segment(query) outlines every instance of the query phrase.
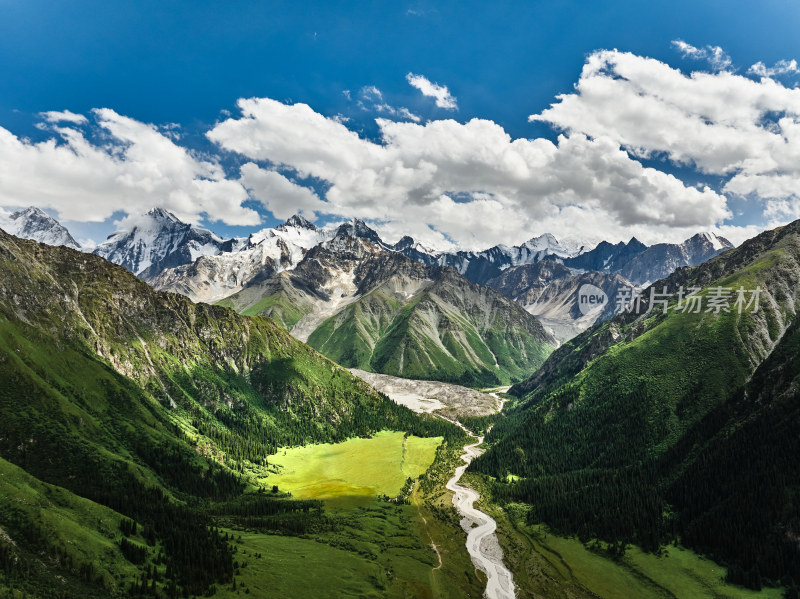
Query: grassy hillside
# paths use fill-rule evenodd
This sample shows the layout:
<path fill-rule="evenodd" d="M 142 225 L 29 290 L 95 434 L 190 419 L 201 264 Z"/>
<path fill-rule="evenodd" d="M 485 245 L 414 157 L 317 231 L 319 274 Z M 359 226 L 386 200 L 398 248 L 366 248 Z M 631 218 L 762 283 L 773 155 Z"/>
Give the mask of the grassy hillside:
<path fill-rule="evenodd" d="M 365 295 L 322 323 L 308 338 L 308 343 L 343 366 L 408 378 L 445 381 L 482 388 L 506 384 L 520 379 L 541 364 L 552 349 L 554 342 L 537 321 L 518 306 L 492 290 L 470 283 L 453 271 L 442 271 L 435 282 L 406 297 L 390 292 L 395 283 L 391 281 Z"/>
<path fill-rule="evenodd" d="M 738 429 L 757 415 L 754 403 L 740 403 L 736 417 L 730 411 L 753 374 L 776 349 L 796 318 L 800 280 L 800 224 L 794 224 L 760 236 L 694 269 L 681 269 L 655 288 L 701 287 L 706 298 L 716 286 L 762 290 L 759 312 L 686 313 L 658 308 L 649 314 L 625 314 L 587 331 L 555 352 L 531 379 L 511 390 L 519 396 L 508 416 L 490 433 L 491 450 L 473 464 L 476 469 L 505 480 L 508 473 L 521 478 L 512 484 L 497 484 L 493 492 L 500 500 L 519 498 L 533 505 L 530 522 L 547 522 L 557 531 L 576 534 L 585 539 L 598 536 L 623 548 L 630 541 L 654 552 L 664 543 L 677 538 L 732 565 L 732 578 L 758 588 L 760 575 L 738 576 L 738 572 L 769 571 L 770 582 L 795 572 L 785 560 L 784 545 L 774 530 L 796 531 L 794 468 L 785 460 L 774 460 L 764 480 L 767 451 L 752 454 L 755 438 Z M 769 420 L 778 432 L 795 418 L 794 411 L 780 410 Z M 764 483 L 778 495 L 768 499 L 757 490 L 756 480 Z M 715 491 L 709 465 L 714 464 L 721 479 Z M 751 383 L 749 394 L 762 392 L 763 383 Z M 780 389 L 788 389 L 792 378 L 780 377 Z M 739 455 L 740 471 L 735 475 L 734 455 Z"/>
<path fill-rule="evenodd" d="M 27 487 L 56 506 L 45 509 L 51 522 L 30 510 L 33 504 L 6 500 L 14 490 L 6 478 L 0 510 L 0 588 L 52 589 L 52 579 L 63 579 L 66 596 L 107 596 L 127 592 L 130 585 L 152 587 L 163 596 L 202 592 L 231 580 L 234 570 L 233 545 L 213 528 L 214 517 L 241 496 L 258 490 L 256 474 L 269 468 L 270 455 L 280 446 L 339 441 L 391 428 L 429 437 L 454 434 L 447 422 L 420 419 L 296 340 L 269 319 L 244 317 L 223 308 L 192 303 L 180 296 L 155 292 L 130 273 L 95 256 L 20 240 L 0 233 L 0 457 L 17 479 L 28 477 Z M 269 527 L 301 531 L 321 517 L 290 500 L 253 493 L 254 510 L 269 514 Z M 137 521 L 139 533 L 121 532 L 118 520 Z M 65 552 L 58 539 L 81 540 Z M 73 535 L 76 521 L 86 529 Z"/>

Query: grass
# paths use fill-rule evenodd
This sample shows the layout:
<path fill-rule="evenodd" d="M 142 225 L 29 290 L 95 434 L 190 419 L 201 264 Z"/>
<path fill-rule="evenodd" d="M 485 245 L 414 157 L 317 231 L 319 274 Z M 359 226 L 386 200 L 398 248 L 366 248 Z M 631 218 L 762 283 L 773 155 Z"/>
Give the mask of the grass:
<path fill-rule="evenodd" d="M 247 566 L 240 569 L 240 575 L 236 577 L 238 587 L 243 586 L 251 592 L 245 596 L 258 597 L 316 597 L 320 598 L 357 597 L 383 597 L 382 592 L 371 580 L 377 581 L 382 572 L 379 565 L 353 552 L 337 548 L 309 539 L 250 533 L 233 533 L 243 537 L 236 556 L 239 563 L 247 561 Z M 232 585 L 219 586 L 216 597 L 243 597 L 244 591 L 232 591 Z"/>
<path fill-rule="evenodd" d="M 241 311 L 242 315 L 255 316 L 263 314 L 269 315 L 274 320 L 289 330 L 305 315 L 306 311 L 294 305 L 281 293 L 277 293 L 263 298 L 256 303 Z M 235 302 L 228 298 L 218 301 L 216 305 L 234 309 L 236 308 Z"/>
<path fill-rule="evenodd" d="M 779 599 L 782 595 L 781 589 L 764 589 L 758 592 L 725 583 L 726 568 L 685 548 L 669 546 L 664 557 L 646 553 L 633 546 L 628 548 L 623 558 L 615 560 L 603 552 L 589 549 L 576 538 L 567 538 L 551 534 L 545 525 L 524 525 L 524 514 L 527 509 L 519 504 L 511 504 L 506 512 L 493 505 L 487 508 L 498 521 L 499 538 L 509 564 L 514 572 L 519 599 L 542 596 L 555 597 L 601 597 L 605 599 L 626 599 L 630 597 L 659 599 L 667 597 L 684 598 L 745 599 L 760 597 Z"/>
<path fill-rule="evenodd" d="M 458 460 L 459 448 L 449 447 L 439 439 L 423 439 L 408 437 L 403 458 L 403 433 L 382 432 L 371 439 L 354 439 L 334 445 L 320 445 L 289 449 L 272 459 L 285 458 L 298 468 L 293 477 L 303 473 L 309 482 L 316 477 L 317 484 L 303 485 L 301 493 L 323 498 L 327 506 L 337 508 L 325 511 L 332 525 L 298 539 L 246 531 L 230 531 L 237 543 L 236 559 L 241 567 L 235 575 L 236 589 L 230 584 L 218 587 L 217 597 L 322 597 L 339 597 L 445 599 L 482 596 L 483 584 L 465 550 L 465 537 L 451 504 L 450 495 L 441 488 Z M 424 471 L 425 492 L 417 481 L 407 504 L 382 501 L 374 496 L 361 498 L 355 502 L 339 501 L 343 497 L 327 497 L 330 488 L 325 477 L 332 473 L 339 477 L 342 492 L 353 493 L 373 481 L 372 491 L 395 493 L 408 476 L 416 476 Z M 320 462 L 327 462 L 334 472 L 320 470 Z M 442 557 L 442 563 L 431 545 L 435 543 Z"/>
<path fill-rule="evenodd" d="M 436 449 L 442 441 L 441 437 L 428 438 L 406 437 L 404 433 L 383 431 L 369 439 L 359 438 L 336 444 L 320 444 L 284 449 L 270 459 L 270 464 L 279 466 L 280 472 L 262 480 L 263 484 L 274 485 L 298 498 L 327 499 L 348 496 L 398 495 L 407 478 L 415 478 L 424 473 L 434 460 Z"/>
<path fill-rule="evenodd" d="M 624 558 L 618 561 L 589 550 L 577 539 L 545 535 L 542 527 L 531 528 L 532 534 L 540 538 L 542 547 L 555 552 L 570 566 L 574 576 L 584 587 L 606 599 L 625 599 L 629 597 L 662 597 L 666 596 L 700 598 L 705 597 L 739 599 L 759 597 L 773 597 L 777 599 L 783 595 L 781 589 L 765 589 L 759 592 L 724 583 L 725 568 L 687 549 L 672 546 L 668 548 L 668 556 L 660 557 L 645 553 L 634 547 L 628 549 Z"/>

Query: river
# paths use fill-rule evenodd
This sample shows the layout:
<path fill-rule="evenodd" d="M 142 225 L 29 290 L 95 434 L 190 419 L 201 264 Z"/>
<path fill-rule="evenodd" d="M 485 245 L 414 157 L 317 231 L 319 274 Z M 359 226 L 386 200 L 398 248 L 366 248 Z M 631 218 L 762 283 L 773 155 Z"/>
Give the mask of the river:
<path fill-rule="evenodd" d="M 453 503 L 462 518 L 461 524 L 467 533 L 466 547 L 476 567 L 487 575 L 487 584 L 484 596 L 488 599 L 515 599 L 513 577 L 502 561 L 503 554 L 496 535 L 496 520 L 473 506 L 481 496 L 474 489 L 460 485 L 459 481 L 472 460 L 483 452 L 478 448 L 484 439 L 473 434 L 456 421 L 450 421 L 460 427 L 477 441 L 464 446 L 464 453 L 461 457 L 465 464 L 456 468 L 454 476 L 447 482 L 446 488 L 454 493 Z"/>

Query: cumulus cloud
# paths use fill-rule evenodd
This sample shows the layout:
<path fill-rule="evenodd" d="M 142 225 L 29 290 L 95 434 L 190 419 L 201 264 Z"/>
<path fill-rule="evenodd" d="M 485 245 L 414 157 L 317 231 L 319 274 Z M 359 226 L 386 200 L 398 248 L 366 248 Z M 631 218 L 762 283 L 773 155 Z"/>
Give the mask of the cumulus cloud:
<path fill-rule="evenodd" d="M 555 140 L 512 138 L 498 123 L 484 119 L 423 121 L 406 109 L 391 106 L 378 88 L 370 85 L 350 94 L 353 102 L 379 116 L 377 140 L 364 139 L 344 116 L 326 117 L 304 104 L 287 104 L 267 98 L 240 99 L 237 116 L 228 115 L 206 134 L 219 148 L 239 154 L 244 164 L 235 178 L 227 177 L 218 159 L 182 147 L 175 127 L 148 125 L 101 108 L 86 117 L 65 111 L 40 114 L 52 138 L 36 143 L 0 129 L 0 207 L 39 206 L 55 210 L 62 219 L 98 222 L 119 211 L 132 215 L 158 204 L 188 221 L 217 220 L 234 225 L 258 225 L 259 215 L 244 204 L 254 199 L 281 220 L 300 210 L 311 219 L 320 214 L 367 219 L 391 242 L 408 233 L 431 247 L 483 248 L 499 243 L 517 243 L 546 231 L 559 237 L 585 234 L 614 241 L 635 236 L 645 242 L 680 241 L 701 230 L 711 230 L 739 243 L 760 227 L 732 225 L 726 194 L 762 201 L 765 227 L 800 217 L 800 90 L 784 86 L 773 77 L 798 70 L 794 61 L 782 61 L 771 67 L 753 65 L 747 77 L 722 68 L 686 74 L 660 61 L 614 50 L 590 54 L 572 93 L 561 95 L 552 106 L 529 119 L 551 124 L 561 133 Z M 719 189 L 687 184 L 656 166 L 660 159 L 695 170 L 719 183 Z M 457 109 L 456 101 L 446 88 L 409 72 L 408 81 L 443 108 Z M 714 47 L 699 48 L 675 42 L 684 55 L 723 63 L 730 60 Z M 315 190 L 302 183 L 313 179 Z"/>
<path fill-rule="evenodd" d="M 772 67 L 768 67 L 762 62 L 757 62 L 748 69 L 748 73 L 762 77 L 771 78 L 778 76 L 800 73 L 800 69 L 796 60 L 792 59 L 793 60 L 780 60 Z"/>
<path fill-rule="evenodd" d="M 696 60 L 706 60 L 714 70 L 724 70 L 731 66 L 732 62 L 728 54 L 719 46 L 715 46 L 707 45 L 702 48 L 698 48 L 681 40 L 674 40 L 672 44 L 684 57 Z"/>
<path fill-rule="evenodd" d="M 458 110 L 456 97 L 452 96 L 447 86 L 437 84 L 433 83 L 424 76 L 408 73 L 406 77 L 409 84 L 419 90 L 424 96 L 434 98 L 436 106 L 448 110 Z"/>
<path fill-rule="evenodd" d="M 186 221 L 199 222 L 205 214 L 210 219 L 238 225 L 256 225 L 261 219 L 254 210 L 241 206 L 248 197 L 245 189 L 239 182 L 228 180 L 221 166 L 213 160 L 199 157 L 159 132 L 156 127 L 123 116 L 110 109 L 97 109 L 92 113 L 103 140 L 102 145 L 94 144 L 78 128 L 53 126 L 56 137 L 37 143 L 18 137 L 0 127 L 0 206 L 23 206 L 34 205 L 55 210 L 62 219 L 101 222 L 120 210 L 127 214 L 143 212 L 154 206 L 164 207 Z M 63 113 L 59 113 L 51 118 L 62 122 Z M 71 124 L 80 122 L 73 117 Z"/>
<path fill-rule="evenodd" d="M 39 114 L 44 120 L 50 123 L 68 122 L 79 125 L 87 123 L 88 119 L 83 115 L 72 112 L 68 110 L 63 111 L 47 111 Z"/>
<path fill-rule="evenodd" d="M 325 203 L 309 188 L 296 184 L 275 170 L 261 168 L 257 165 L 251 162 L 241 166 L 241 182 L 248 190 L 253 198 L 261 202 L 263 206 L 279 219 L 286 219 L 299 212 L 303 213 L 307 218 L 316 219 L 316 211 L 324 211 L 326 207 Z"/>
<path fill-rule="evenodd" d="M 712 227 L 730 216 L 724 197 L 709 189 L 688 188 L 679 179 L 635 161 L 610 138 L 591 139 L 581 134 L 562 136 L 554 143 L 545 139 L 513 139 L 499 124 L 478 118 L 462 123 L 448 119 L 419 124 L 378 119 L 382 144 L 363 139 L 340 122 L 317 113 L 305 104 L 288 105 L 268 98 L 239 100 L 240 117 L 228 119 L 216 125 L 207 136 L 221 147 L 257 161 L 266 161 L 294 171 L 302 178 L 313 177 L 328 183 L 323 212 L 347 217 L 356 216 L 372 220 L 388 234 L 409 233 L 426 243 L 440 245 L 452 239 L 465 246 L 479 247 L 513 239 L 521 241 L 557 223 L 566 213 L 559 230 L 574 226 L 579 215 L 590 227 L 607 226 L 609 233 L 628 235 L 632 227 L 645 232 L 687 230 Z"/>
<path fill-rule="evenodd" d="M 728 72 L 684 74 L 660 61 L 617 51 L 599 51 L 589 57 L 573 93 L 563 95 L 548 109 L 529 119 L 549 123 L 565 131 L 612 139 L 637 157 L 666 157 L 675 163 L 696 168 L 704 173 L 723 176 L 723 192 L 760 199 L 772 207 L 771 215 L 788 214 L 785 205 L 797 205 L 800 186 L 800 89 L 788 88 L 767 77 L 758 81 Z"/>

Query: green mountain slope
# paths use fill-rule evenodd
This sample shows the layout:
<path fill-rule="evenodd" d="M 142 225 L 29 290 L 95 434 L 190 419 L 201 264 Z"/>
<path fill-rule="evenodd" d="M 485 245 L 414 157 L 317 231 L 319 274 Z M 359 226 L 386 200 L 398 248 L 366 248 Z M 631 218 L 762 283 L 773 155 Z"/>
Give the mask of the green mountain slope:
<path fill-rule="evenodd" d="M 777 346 L 744 387 L 728 402 L 715 409 L 693 428 L 680 443 L 661 459 L 662 470 L 671 475 L 666 498 L 673 504 L 681 507 L 676 526 L 684 541 L 724 563 L 732 564 L 728 575 L 732 581 L 756 588 L 767 581 L 790 587 L 797 593 L 796 583 L 800 580 L 800 554 L 796 538 L 800 530 L 800 434 L 800 318 L 795 318 Z"/>
<path fill-rule="evenodd" d="M 0 232 L 0 457 L 3 468 L 13 473 L 0 482 L 3 493 L 0 503 L 0 587 L 22 588 L 47 596 L 58 596 L 50 582 L 63 579 L 66 596 L 108 596 L 126 592 L 131 583 L 155 585 L 165 596 L 205 592 L 216 582 L 230 581 L 234 569 L 231 547 L 210 525 L 209 508 L 218 514 L 245 492 L 255 491 L 248 473 L 262 469 L 278 446 L 367 435 L 386 428 L 426 435 L 442 434 L 442 423 L 424 420 L 391 401 L 298 341 L 268 319 L 244 317 L 223 308 L 193 303 L 181 296 L 156 292 L 128 272 L 95 256 L 20 240 Z M 250 512 L 269 514 L 269 527 L 300 530 L 316 516 L 298 503 L 251 494 Z M 52 512 L 50 532 L 28 503 L 13 500 L 17 478 L 33 493 L 64 511 L 63 518 Z M 140 523 L 140 535 L 127 539 L 114 522 L 124 516 Z M 72 523 L 89 521 L 86 546 L 70 535 Z M 113 564 L 142 562 L 136 578 Z M 77 542 L 64 558 L 63 537 Z"/>
<path fill-rule="evenodd" d="M 528 370 L 542 363 L 550 350 L 552 341 L 536 320 L 517 306 L 484 287 L 470 283 L 451 270 L 440 272 L 436 281 L 409 298 L 393 296 L 387 285 L 379 287 L 327 320 L 310 335 L 308 343 L 341 365 L 403 377 L 457 382 L 473 386 L 492 386 L 519 380 Z"/>
<path fill-rule="evenodd" d="M 556 343 L 535 318 L 517 304 L 491 289 L 470 283 L 452 269 L 426 266 L 360 238 L 338 237 L 311 250 L 295 270 L 259 283 L 221 302 L 246 314 L 256 313 L 272 316 L 291 330 L 293 334 L 341 365 L 402 377 L 445 381 L 475 386 L 494 386 L 519 380 L 542 363 Z"/>
<path fill-rule="evenodd" d="M 795 531 L 797 512 L 790 501 L 777 502 L 789 510 L 743 510 L 746 503 L 760 504 L 753 481 L 760 466 L 740 472 L 741 489 L 727 462 L 728 485 L 715 491 L 705 468 L 711 461 L 720 465 L 755 440 L 730 434 L 756 414 L 756 404 L 737 401 L 750 380 L 750 393 L 762 391 L 753 375 L 777 355 L 796 319 L 800 281 L 800 222 L 761 235 L 695 268 L 683 268 L 654 286 L 659 291 L 699 286 L 706 302 L 714 287 L 762 289 L 759 312 L 677 312 L 674 298 L 667 315 L 659 305 L 650 314 L 623 314 L 580 335 L 555 352 L 531 379 L 511 389 L 519 398 L 506 419 L 491 432 L 492 449 L 473 464 L 477 470 L 500 477 L 509 472 L 524 478 L 513 485 L 497 484 L 497 497 L 522 499 L 534 505 L 533 518 L 564 532 L 622 542 L 634 542 L 652 550 L 676 537 L 733 565 L 732 574 L 759 566 L 778 578 L 789 571 L 782 566 L 766 568 L 775 541 L 774 528 Z M 700 516 L 709 510 L 723 510 L 728 530 L 743 525 L 735 534 L 726 534 L 718 513 L 717 528 L 700 533 Z M 770 476 L 788 476 L 786 460 L 775 461 Z M 740 545 L 744 529 L 752 536 L 747 546 Z M 749 527 L 741 524 L 756 513 L 760 517 Z M 789 483 L 780 493 L 794 493 Z M 789 409 L 773 423 L 793 414 Z M 738 404 L 739 416 L 728 413 Z M 736 511 L 726 511 L 725 506 L 738 506 Z"/>

